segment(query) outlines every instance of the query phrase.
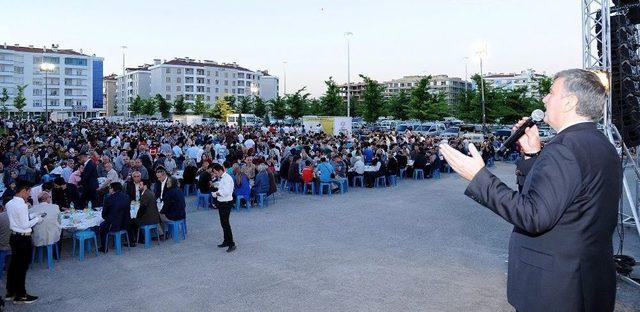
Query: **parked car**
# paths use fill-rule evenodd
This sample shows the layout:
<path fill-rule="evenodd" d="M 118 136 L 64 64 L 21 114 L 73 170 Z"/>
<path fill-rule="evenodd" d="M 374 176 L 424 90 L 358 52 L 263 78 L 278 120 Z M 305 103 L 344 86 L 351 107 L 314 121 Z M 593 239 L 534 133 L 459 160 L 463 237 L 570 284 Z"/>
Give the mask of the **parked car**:
<path fill-rule="evenodd" d="M 510 136 L 512 132 L 511 129 L 505 129 L 507 128 L 503 129 L 495 130 L 494 133 L 493 133 L 495 137 L 508 137 Z"/>
<path fill-rule="evenodd" d="M 440 123 L 428 123 L 417 126 L 413 132 L 429 136 L 436 136 L 441 134 L 445 129 L 445 128 L 444 124 Z"/>
<path fill-rule="evenodd" d="M 459 137 L 460 132 L 460 128 L 458 127 L 452 127 L 448 128 L 441 133 L 440 136 L 444 138 L 455 138 Z"/>

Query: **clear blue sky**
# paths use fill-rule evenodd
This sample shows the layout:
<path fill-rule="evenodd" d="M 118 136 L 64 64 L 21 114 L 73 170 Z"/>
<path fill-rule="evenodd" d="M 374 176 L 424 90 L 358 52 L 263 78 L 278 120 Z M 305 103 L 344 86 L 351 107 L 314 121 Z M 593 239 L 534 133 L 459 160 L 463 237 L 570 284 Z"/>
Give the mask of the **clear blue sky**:
<path fill-rule="evenodd" d="M 351 43 L 351 66 L 352 78 L 361 73 L 381 81 L 412 74 L 443 74 L 464 77 L 464 56 L 473 56 L 473 45 L 480 41 L 488 42 L 488 56 L 485 62 L 485 72 L 512 72 L 530 68 L 550 74 L 562 69 L 581 66 L 581 23 L 580 0 L 504 0 L 338 1 L 256 1 L 252 0 L 238 1 L 92 1 L 88 0 L 40 1 L 20 0 L 4 6 L 0 28 L 0 40 L 12 44 L 41 46 L 56 43 L 62 48 L 70 48 L 105 57 L 105 74 L 121 71 L 121 45 L 127 45 L 127 67 L 150 63 L 154 58 L 167 59 L 187 56 L 197 59 L 208 59 L 220 62 L 235 62 L 252 69 L 267 69 L 282 79 L 283 61 L 287 61 L 287 88 L 290 92 L 305 85 L 315 97 L 325 92 L 324 81 L 330 76 L 341 83 L 346 81 L 347 71 L 345 31 L 353 32 Z M 468 60 L 469 75 L 480 70 L 477 61 Z"/>

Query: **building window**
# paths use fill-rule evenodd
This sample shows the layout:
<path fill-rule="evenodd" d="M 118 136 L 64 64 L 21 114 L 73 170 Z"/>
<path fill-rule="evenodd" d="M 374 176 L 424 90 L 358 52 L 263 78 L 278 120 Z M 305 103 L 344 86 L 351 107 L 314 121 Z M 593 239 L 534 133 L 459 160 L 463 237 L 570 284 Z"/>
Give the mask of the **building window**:
<path fill-rule="evenodd" d="M 197 69 L 197 75 L 204 75 L 204 69 Z"/>
<path fill-rule="evenodd" d="M 229 90 L 225 88 L 225 89 L 224 93 L 227 94 L 229 93 Z"/>
<path fill-rule="evenodd" d="M 232 81 L 232 86 L 236 86 L 236 81 L 234 81 L 236 80 Z"/>
<path fill-rule="evenodd" d="M 181 86 L 176 86 L 176 91 L 181 91 Z"/>
<path fill-rule="evenodd" d="M 42 93 L 42 89 L 33 89 L 33 95 L 36 96 L 42 96 L 43 92 Z"/>
<path fill-rule="evenodd" d="M 229 73 L 225 72 L 225 78 L 228 78 L 228 74 Z"/>
<path fill-rule="evenodd" d="M 170 83 L 171 82 L 171 78 L 170 77 L 166 77 L 166 83 Z"/>
<path fill-rule="evenodd" d="M 168 74 L 172 73 L 171 72 L 171 68 L 166 68 L 166 71 L 164 71 Z"/>
<path fill-rule="evenodd" d="M 14 73 L 19 74 L 23 74 L 24 72 L 24 68 L 22 67 L 14 67 Z"/>
<path fill-rule="evenodd" d="M 217 77 L 219 76 L 219 72 L 217 70 L 215 73 L 216 78 Z"/>
<path fill-rule="evenodd" d="M 215 88 L 215 93 L 219 93 L 219 88 Z"/>
<path fill-rule="evenodd" d="M 238 73 L 238 78 L 244 78 L 245 74 L 243 73 Z"/>
<path fill-rule="evenodd" d="M 228 80 L 225 80 L 225 84 L 223 85 L 228 86 L 229 85 L 228 82 Z"/>
<path fill-rule="evenodd" d="M 181 78 L 179 77 L 177 77 L 176 80 L 177 83 L 181 83 Z"/>
<path fill-rule="evenodd" d="M 206 79 L 206 83 L 209 84 L 210 84 L 210 79 Z"/>
<path fill-rule="evenodd" d="M 233 94 L 237 93 L 236 92 L 236 90 L 235 89 L 231 89 Z"/>
<path fill-rule="evenodd" d="M 207 91 L 209 93 L 211 88 L 209 87 L 207 87 L 206 89 L 206 93 Z"/>
<path fill-rule="evenodd" d="M 166 90 L 167 92 L 171 92 L 171 86 L 166 86 Z"/>
<path fill-rule="evenodd" d="M 209 101 L 211 100 L 210 96 L 206 96 L 206 100 Z"/>
<path fill-rule="evenodd" d="M 170 94 L 166 94 L 165 97 L 166 100 L 171 100 L 171 95 Z"/>
<path fill-rule="evenodd" d="M 87 66 L 87 59 L 75 58 L 65 58 L 65 64 L 68 65 L 83 66 Z"/>
<path fill-rule="evenodd" d="M 42 107 L 42 100 L 33 100 L 33 106 L 36 107 Z"/>
<path fill-rule="evenodd" d="M 177 68 L 177 74 L 181 74 L 182 73 L 181 68 Z"/>

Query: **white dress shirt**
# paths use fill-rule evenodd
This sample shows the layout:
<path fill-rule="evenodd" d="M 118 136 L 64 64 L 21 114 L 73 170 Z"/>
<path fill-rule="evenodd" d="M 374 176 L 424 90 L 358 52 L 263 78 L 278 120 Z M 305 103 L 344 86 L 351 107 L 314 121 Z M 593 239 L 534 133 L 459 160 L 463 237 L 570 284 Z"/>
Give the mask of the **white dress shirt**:
<path fill-rule="evenodd" d="M 7 203 L 6 207 L 9 218 L 10 223 L 10 227 L 12 231 L 20 233 L 31 233 L 33 229 L 30 229 L 42 219 L 38 216 L 30 220 L 29 217 L 28 205 L 26 203 L 23 198 L 16 196 Z"/>
<path fill-rule="evenodd" d="M 217 193 L 218 193 L 217 200 L 220 202 L 229 202 L 233 200 L 233 195 L 234 185 L 233 178 L 226 172 L 221 176 L 220 180 Z"/>

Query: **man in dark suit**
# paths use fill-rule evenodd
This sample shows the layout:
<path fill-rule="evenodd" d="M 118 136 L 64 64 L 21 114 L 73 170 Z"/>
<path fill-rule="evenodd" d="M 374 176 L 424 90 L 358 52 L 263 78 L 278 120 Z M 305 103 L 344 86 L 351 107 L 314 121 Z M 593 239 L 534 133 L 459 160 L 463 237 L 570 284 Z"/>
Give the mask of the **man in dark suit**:
<path fill-rule="evenodd" d="M 62 210 L 66 210 L 71 208 L 71 203 L 73 203 L 74 207 L 80 209 L 81 207 L 80 195 L 76 186 L 73 184 L 65 182 L 64 178 L 60 177 L 54 178 L 54 187 L 52 191 L 52 203 L 58 205 Z"/>
<path fill-rule="evenodd" d="M 104 220 L 100 225 L 100 230 L 101 246 L 98 251 L 105 252 L 106 240 L 107 233 L 110 231 L 117 231 L 129 229 L 130 219 L 130 202 L 129 198 L 122 190 L 122 185 L 118 182 L 112 182 L 109 187 L 109 191 L 110 195 L 105 199 L 105 203 L 102 212 L 102 217 Z"/>
<path fill-rule="evenodd" d="M 96 191 L 99 187 L 97 169 L 95 164 L 91 158 L 85 153 L 81 153 L 79 156 L 80 163 L 84 164 L 84 169 L 81 175 L 80 186 L 81 190 L 82 200 L 83 206 L 86 206 L 90 201 L 94 206 L 96 203 Z"/>
<path fill-rule="evenodd" d="M 125 192 L 129 197 L 131 201 L 139 201 L 141 196 L 141 192 L 140 187 L 142 181 L 141 174 L 139 171 L 133 171 L 131 174 L 131 180 L 130 180 L 125 183 Z"/>
<path fill-rule="evenodd" d="M 546 110 L 545 121 L 559 133 L 541 149 L 537 126 L 529 127 L 519 142 L 527 162 L 534 162 L 528 171 L 521 192 L 513 191 L 485 168 L 480 153 L 470 144 L 471 157 L 467 157 L 447 145 L 441 145 L 441 151 L 454 170 L 470 181 L 465 194 L 493 211 L 514 226 L 509 248 L 508 301 L 519 311 L 613 311 L 615 302 L 616 280 L 613 256 L 612 236 L 616 225 L 618 204 L 621 194 L 622 169 L 620 160 L 614 147 L 597 128 L 594 122 L 600 119 L 607 100 L 607 91 L 595 73 L 573 68 L 556 74 L 551 91 L 544 99 Z M 524 125 L 524 118 L 514 128 Z M 527 171 L 526 165 L 519 169 Z"/>
<path fill-rule="evenodd" d="M 131 239 L 132 246 L 135 246 L 138 241 L 137 233 L 140 226 L 160 224 L 160 218 L 155 197 L 152 191 L 147 188 L 143 181 L 140 180 L 136 183 L 140 193 L 139 198 L 139 207 L 135 219 L 132 219 L 129 230 L 129 236 Z"/>

